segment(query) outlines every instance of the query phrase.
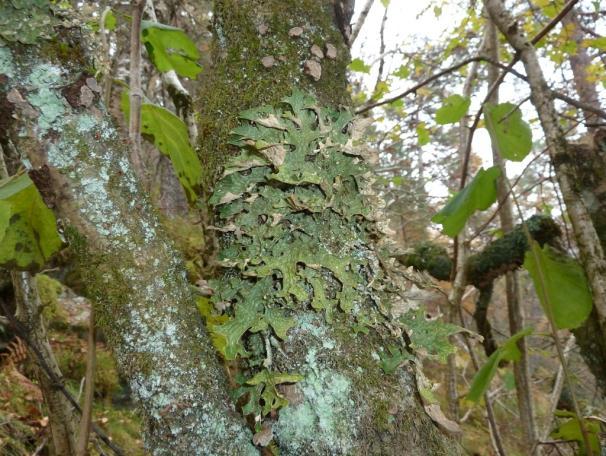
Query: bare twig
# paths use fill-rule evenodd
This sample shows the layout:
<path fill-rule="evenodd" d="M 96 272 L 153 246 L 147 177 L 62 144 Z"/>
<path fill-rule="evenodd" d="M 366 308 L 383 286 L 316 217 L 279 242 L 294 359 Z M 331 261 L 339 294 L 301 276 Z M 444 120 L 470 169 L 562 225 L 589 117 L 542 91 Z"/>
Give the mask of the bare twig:
<path fill-rule="evenodd" d="M 362 27 L 364 23 L 373 4 L 374 0 L 367 0 L 363 8 L 362 9 L 357 21 L 353 26 L 351 36 L 349 40 L 349 46 L 351 47 L 359 34 Z"/>

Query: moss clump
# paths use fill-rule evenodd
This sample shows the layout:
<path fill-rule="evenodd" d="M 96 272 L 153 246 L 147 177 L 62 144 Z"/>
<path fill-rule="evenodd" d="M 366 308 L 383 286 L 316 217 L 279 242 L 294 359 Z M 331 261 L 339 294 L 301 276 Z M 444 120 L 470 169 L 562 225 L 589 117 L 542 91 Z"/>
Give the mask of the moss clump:
<path fill-rule="evenodd" d="M 495 279 L 505 273 L 516 269 L 523 264 L 525 254 L 528 249 L 528 243 L 525 231 L 519 224 L 513 231 L 487 245 L 480 253 L 470 256 L 467 263 L 467 272 L 468 282 L 480 289 L 490 286 Z M 526 224 L 531 236 L 541 245 L 547 244 L 556 245 L 561 232 L 560 228 L 549 216 L 537 214 L 528 219 Z"/>
<path fill-rule="evenodd" d="M 60 307 L 58 299 L 63 290 L 63 285 L 56 280 L 44 274 L 37 274 L 35 278 L 42 308 L 43 308 L 42 314 L 46 321 L 53 326 L 63 326 L 67 325 L 67 316 L 64 310 Z"/>
<path fill-rule="evenodd" d="M 396 258 L 405 266 L 411 266 L 420 271 L 426 271 L 438 280 L 449 280 L 451 275 L 452 267 L 452 261 L 445 248 L 430 241 L 425 241 L 416 245 L 410 253 L 406 253 Z"/>

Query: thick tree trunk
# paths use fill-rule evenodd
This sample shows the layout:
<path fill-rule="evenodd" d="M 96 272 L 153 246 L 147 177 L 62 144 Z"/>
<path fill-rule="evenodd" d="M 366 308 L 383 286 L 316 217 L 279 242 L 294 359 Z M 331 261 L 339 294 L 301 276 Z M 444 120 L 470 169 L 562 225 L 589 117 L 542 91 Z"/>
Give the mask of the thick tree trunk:
<path fill-rule="evenodd" d="M 323 312 L 317 312 L 302 300 L 295 309 L 287 308 L 296 322 L 278 351 L 265 353 L 275 371 L 300 373 L 304 378 L 289 396 L 292 402 L 268 423 L 282 455 L 366 454 L 397 455 L 458 454 L 459 446 L 440 432 L 425 412 L 418 396 L 414 373 L 402 368 L 391 376 L 385 375 L 378 365 L 377 354 L 391 339 L 372 329 L 367 335 L 351 330 L 352 316 L 336 310 L 329 324 Z M 345 70 L 349 57 L 343 38 L 334 24 L 332 3 L 320 0 L 251 2 L 240 0 L 220 0 L 215 2 L 213 64 L 198 95 L 200 113 L 201 157 L 208 169 L 206 185 L 210 189 L 226 157 L 235 153 L 227 144 L 228 132 L 237 125 L 238 112 L 262 105 L 276 105 L 295 89 L 302 89 L 317 97 L 320 106 L 347 104 Z M 323 224 L 327 236 L 346 230 L 350 233 L 363 233 L 363 225 L 354 218 L 349 221 L 333 214 L 334 225 Z M 371 313 L 364 292 L 372 287 L 362 280 L 351 298 Z M 358 252 L 378 260 L 373 246 L 360 241 Z M 322 248 L 331 248 L 323 234 L 317 234 L 318 241 L 310 241 L 309 251 L 317 251 L 318 247 L 314 242 L 326 241 Z M 325 58 L 314 58 L 310 50 L 314 44 L 324 51 Z M 338 257 L 337 251 L 345 252 L 346 238 L 330 254 L 332 259 Z M 321 77 L 308 74 L 315 64 L 321 67 Z M 239 275 L 243 283 L 254 284 L 256 279 Z M 297 244 L 292 245 L 292 255 L 298 255 Z M 327 213 L 316 215 L 320 221 Z M 242 235 L 250 236 L 245 227 Z M 240 291 L 245 296 L 248 288 Z"/>
<path fill-rule="evenodd" d="M 156 214 L 139 187 L 127 158 L 127 142 L 120 137 L 103 107 L 80 94 L 93 93 L 97 101 L 99 97 L 91 80 L 87 86 L 86 61 L 80 43 L 87 38 L 62 32 L 63 36 L 55 42 L 44 42 L 37 46 L 0 47 L 0 106 L 4 129 L 0 139 L 4 142 L 12 141 L 19 152 L 37 168 L 42 167 L 44 177 L 38 186 L 48 204 L 55 207 L 70 245 L 70 250 L 81 272 L 84 286 L 95 304 L 99 327 L 103 330 L 143 414 L 146 445 L 153 454 L 216 454 L 233 455 L 258 454 L 251 442 L 252 435 L 236 412 L 225 390 L 226 378 L 202 325 L 186 280 L 183 264 L 160 227 Z"/>

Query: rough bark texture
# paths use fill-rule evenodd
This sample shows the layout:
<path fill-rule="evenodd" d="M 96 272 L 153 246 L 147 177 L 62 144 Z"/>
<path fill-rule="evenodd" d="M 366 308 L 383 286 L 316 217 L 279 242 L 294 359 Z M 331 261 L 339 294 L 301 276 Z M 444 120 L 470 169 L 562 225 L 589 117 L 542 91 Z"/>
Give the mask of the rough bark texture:
<path fill-rule="evenodd" d="M 557 157 L 568 157 L 570 152 L 558 120 L 551 93 L 541 69 L 535 49 L 528 40 L 522 28 L 505 8 L 502 0 L 485 0 L 484 3 L 493 21 L 518 53 L 523 61 L 531 91 L 531 100 L 538 113 L 560 187 L 572 225 L 584 268 L 588 277 L 593 296 L 594 308 L 600 330 L 600 338 L 606 341 L 606 260 L 602 246 L 588 208 L 581 196 L 575 189 L 575 183 L 571 179 L 571 162 Z"/>
<path fill-rule="evenodd" d="M 251 435 L 225 393 L 226 378 L 204 331 L 188 287 L 182 262 L 166 238 L 146 197 L 140 190 L 128 160 L 127 143 L 120 136 L 98 102 L 88 105 L 80 99 L 78 90 L 86 80 L 86 60 L 80 45 L 88 38 L 69 33 L 53 41 L 36 46 L 16 46 L 0 48 L 0 99 L 4 100 L 2 118 L 10 120 L 9 130 L 2 140 L 13 141 L 16 147 L 36 168 L 47 165 L 51 185 L 39 189 L 47 202 L 56 208 L 88 295 L 95 302 L 99 326 L 106 335 L 144 417 L 146 445 L 153 454 L 216 454 L 235 455 L 258 454 L 250 442 Z M 7 102 L 8 92 L 13 102 Z"/>
<path fill-rule="evenodd" d="M 590 213 L 591 218 L 600 238 L 602 248 L 606 250 L 606 131 L 598 130 L 594 136 L 593 144 L 576 144 L 570 145 L 568 156 L 558 156 L 557 160 L 568 161 L 569 180 L 575 184 L 574 190 L 582 197 Z M 603 394 L 606 394 L 606 340 L 601 335 L 598 316 L 595 307 L 583 326 L 573 331 L 575 335 L 582 354 L 602 390 Z"/>
<path fill-rule="evenodd" d="M 311 309 L 294 312 L 295 324 L 279 351 L 273 353 L 272 368 L 280 372 L 295 372 L 305 377 L 297 384 L 289 406 L 280 411 L 273 424 L 274 437 L 283 455 L 367 454 L 394 455 L 458 454 L 459 446 L 440 432 L 424 411 L 418 395 L 413 373 L 400 368 L 394 376 L 386 376 L 379 367 L 377 352 L 387 341 L 372 329 L 367 336 L 351 330 L 352 317 L 336 310 L 331 323 L 327 323 L 324 314 Z M 263 2 L 235 0 L 223 0 L 215 2 L 215 41 L 213 47 L 214 63 L 199 94 L 201 117 L 200 127 L 202 158 L 208 167 L 207 186 L 211 187 L 225 157 L 233 153 L 226 144 L 227 134 L 236 124 L 239 111 L 267 104 L 275 105 L 295 88 L 310 92 L 325 106 L 347 103 L 345 68 L 348 61 L 348 51 L 333 21 L 332 3 L 318 0 L 272 0 Z M 336 59 L 325 58 L 318 61 L 323 71 L 318 81 L 304 72 L 311 57 L 310 48 L 315 44 L 325 50 L 329 43 L 337 48 Z M 274 56 L 275 64 L 267 68 L 260 61 L 267 56 Z M 289 33 L 295 27 L 302 27 L 302 33 Z M 352 220 L 349 229 L 356 232 L 356 222 Z M 360 246 L 360 251 L 366 251 L 367 246 Z"/>

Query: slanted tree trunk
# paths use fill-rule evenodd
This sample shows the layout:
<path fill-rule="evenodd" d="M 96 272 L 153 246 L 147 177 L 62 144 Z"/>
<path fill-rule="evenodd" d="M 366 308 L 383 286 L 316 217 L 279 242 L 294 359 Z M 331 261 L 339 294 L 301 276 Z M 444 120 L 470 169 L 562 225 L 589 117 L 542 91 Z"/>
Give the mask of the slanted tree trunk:
<path fill-rule="evenodd" d="M 0 104 L 6 129 L 2 137 L 3 142 L 11 141 L 22 156 L 44 172 L 38 187 L 48 204 L 56 209 L 87 294 L 95 304 L 98 324 L 106 336 L 143 416 L 146 447 L 154 454 L 196 454 L 253 455 L 258 453 L 251 442 L 252 435 L 229 399 L 225 387 L 227 380 L 204 330 L 186 280 L 183 264 L 159 224 L 157 216 L 139 186 L 127 157 L 127 141 L 121 137 L 95 96 L 96 101 L 91 104 L 80 97 L 87 78 L 86 58 L 79 43 L 86 38 L 73 31 L 62 33 L 55 41 L 42 41 L 37 45 L 0 47 Z M 62 60 L 59 55 L 68 55 L 69 60 Z"/>
<path fill-rule="evenodd" d="M 583 43 L 584 37 L 583 31 L 577 15 L 577 9 L 573 8 L 570 12 L 563 17 L 562 22 L 566 28 L 571 40 L 576 43 L 576 50 L 570 54 L 569 60 L 572 71 L 576 91 L 579 97 L 579 100 L 587 105 L 599 108 L 600 106 L 599 99 L 595 83 L 591 82 L 589 78 L 588 70 L 591 60 L 586 48 Z M 594 125 L 598 122 L 594 113 L 584 110 L 583 113 L 587 127 L 589 132 L 594 133 L 595 129 Z"/>
<path fill-rule="evenodd" d="M 392 376 L 385 375 L 378 365 L 377 353 L 396 340 L 373 328 L 366 335 L 352 330 L 353 316 L 335 309 L 332 322 L 328 322 L 323 311 L 315 311 L 303 300 L 296 300 L 297 308 L 288 310 L 296 322 L 278 351 L 266 352 L 273 370 L 304 375 L 304 379 L 295 385 L 290 404 L 269 422 L 281 455 L 319 454 L 366 454 L 397 455 L 457 454 L 459 446 L 441 433 L 425 413 L 419 399 L 413 373 L 401 368 Z M 238 112 L 267 104 L 275 106 L 295 89 L 301 89 L 316 97 L 319 106 L 335 106 L 348 103 L 345 72 L 349 57 L 343 38 L 334 24 L 333 4 L 320 0 L 272 0 L 261 3 L 238 0 L 217 0 L 215 4 L 213 62 L 198 93 L 200 117 L 200 156 L 207 168 L 206 186 L 210 190 L 221 171 L 221 165 L 236 152 L 227 144 L 228 134 L 238 123 Z M 326 236 L 338 236 L 345 231 L 363 233 L 367 224 L 357 218 L 348 219 L 325 212 L 307 215 L 310 224 L 332 217 L 332 223 L 324 222 L 322 234 L 310 233 L 309 251 L 330 249 L 330 258 L 353 259 L 356 253 L 342 248 L 346 240 L 328 242 Z M 372 312 L 372 305 L 363 298 L 372 285 L 361 278 L 349 304 L 358 303 L 364 311 Z M 224 246 L 238 248 L 237 238 L 255 235 L 246 227 L 241 227 L 240 235 L 222 240 Z M 364 242 L 361 234 L 357 254 L 363 252 L 375 261 L 378 257 L 373 245 Z M 252 287 L 259 281 L 232 269 L 230 274 Z M 310 50 L 314 44 L 323 50 L 326 58 L 314 58 Z M 298 244 L 293 240 L 291 258 L 296 259 Z M 250 289 L 239 289 L 244 301 Z M 244 344 L 250 343 L 253 336 L 244 334 Z M 239 368 L 256 371 L 241 361 Z M 279 188 L 288 191 L 289 185 L 274 183 Z M 308 266 L 301 261 L 296 268 L 308 270 Z M 327 53 L 330 48 L 336 49 L 336 55 Z M 352 190 L 352 197 L 358 195 L 358 190 Z M 339 182 L 325 182 L 330 187 Z M 320 264 L 329 271 L 330 264 Z"/>

